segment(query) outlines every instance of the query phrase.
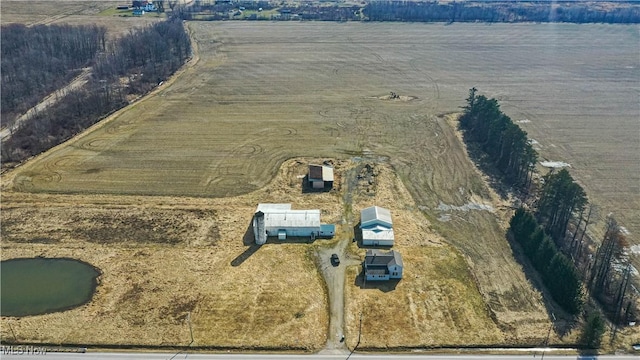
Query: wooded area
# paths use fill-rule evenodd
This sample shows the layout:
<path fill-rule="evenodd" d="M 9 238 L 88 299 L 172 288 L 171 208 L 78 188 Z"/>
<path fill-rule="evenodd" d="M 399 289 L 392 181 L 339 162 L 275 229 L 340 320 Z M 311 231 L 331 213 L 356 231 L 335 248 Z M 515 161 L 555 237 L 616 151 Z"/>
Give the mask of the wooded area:
<path fill-rule="evenodd" d="M 580 23 L 638 23 L 640 19 L 640 7 L 633 5 L 629 6 L 597 7 L 593 4 L 564 2 L 563 3 L 527 2 L 493 2 L 489 3 L 467 2 L 440 3 L 436 2 L 378 1 L 368 3 L 362 11 L 370 21 L 404 21 L 427 22 L 473 22 L 477 21 L 488 22 L 557 22 Z"/>
<path fill-rule="evenodd" d="M 5 125 L 10 125 L 21 114 L 38 103 L 43 97 L 66 84 L 94 59 L 98 51 L 104 51 L 106 29 L 102 27 L 81 25 L 77 26 L 65 25 L 38 25 L 30 27 L 20 24 L 11 24 L 2 27 L 1 36 L 1 86 L 3 90 L 1 98 L 1 116 Z"/>
<path fill-rule="evenodd" d="M 538 273 L 554 301 L 570 314 L 580 314 L 584 305 L 583 288 L 596 301 L 615 326 L 637 320 L 638 310 L 630 291 L 631 268 L 627 251 L 629 245 L 622 230 L 611 214 L 608 218 L 604 237 L 600 243 L 585 235 L 588 227 L 594 216 L 595 207 L 589 204 L 585 191 L 573 178 L 567 169 L 552 170 L 542 178 L 539 184 L 532 184 L 537 155 L 523 130 L 501 111 L 497 101 L 477 94 L 477 89 L 472 88 L 464 112 L 459 119 L 459 126 L 464 132 L 464 138 L 467 143 L 480 149 L 484 159 L 498 170 L 502 181 L 513 188 L 523 190 L 524 200 L 532 210 L 518 209 L 510 221 L 510 233 Z M 591 346 L 598 341 L 588 333 L 585 337 L 585 345 Z M 598 319 L 590 318 L 591 326 L 598 328 Z"/>
<path fill-rule="evenodd" d="M 569 313 L 575 315 L 581 311 L 583 304 L 581 279 L 577 270 L 571 261 L 563 254 L 559 250 L 552 239 L 547 235 L 530 212 L 520 208 L 515 213 L 510 222 L 510 230 L 514 240 L 522 246 L 524 253 L 541 276 L 545 286 L 549 291 L 554 300 Z"/>
<path fill-rule="evenodd" d="M 87 84 L 80 88 L 71 91 L 53 105 L 27 119 L 3 144 L 2 159 L 3 167 L 8 163 L 15 163 L 46 150 L 66 140 L 90 126 L 114 111 L 128 104 L 128 96 L 144 94 L 166 79 L 181 66 L 190 55 L 190 40 L 180 20 L 170 19 L 142 29 L 133 30 L 112 44 L 105 44 L 103 29 L 92 27 L 87 28 L 99 35 L 78 40 L 77 34 L 81 32 L 78 27 L 60 26 L 38 26 L 33 28 L 35 38 L 45 37 L 41 34 L 72 32 L 72 35 L 61 35 L 60 38 L 78 46 L 63 48 L 64 52 L 82 48 L 81 56 L 72 57 L 84 60 L 68 60 L 73 64 L 92 65 L 92 75 Z M 55 68 L 58 58 L 47 54 L 57 54 L 56 50 L 50 49 L 56 45 L 44 40 L 29 44 L 24 58 L 16 56 L 10 64 L 25 62 L 39 54 L 41 58 L 35 65 L 46 68 Z M 5 84 L 4 79 L 11 76 L 5 70 L 3 57 L 3 83 L 2 102 L 22 102 L 22 98 L 16 96 L 12 83 Z M 21 47 L 26 42 L 19 36 L 5 37 L 5 29 L 3 26 L 3 50 Z M 38 92 L 24 92 L 24 97 L 33 98 L 35 103 L 46 94 L 45 89 Z M 61 76 L 58 85 L 62 85 L 67 77 Z M 97 49 L 105 50 L 97 55 Z"/>
<path fill-rule="evenodd" d="M 465 140 L 478 145 L 486 154 L 490 162 L 499 170 L 503 180 L 509 185 L 519 188 L 525 188 L 529 186 L 537 159 L 537 154 L 527 138 L 527 134 L 505 114 L 501 111 L 497 100 L 487 98 L 483 95 L 477 95 L 477 88 L 472 88 L 467 99 L 467 105 L 463 114 L 459 120 L 459 127 L 465 131 Z"/>
<path fill-rule="evenodd" d="M 580 23 L 640 23 L 640 7 L 631 3 L 617 3 L 604 6 L 595 3 L 577 2 L 493 1 L 443 2 L 407 1 L 373 1 L 365 3 L 348 5 L 323 2 L 316 4 L 303 2 L 299 3 L 281 3 L 280 6 L 264 1 L 253 2 L 249 1 L 233 1 L 196 0 L 191 6 L 171 6 L 172 12 L 184 20 L 271 20 L 368 21 L 429 22 L 557 22 Z M 278 12 L 266 12 L 274 9 Z"/>

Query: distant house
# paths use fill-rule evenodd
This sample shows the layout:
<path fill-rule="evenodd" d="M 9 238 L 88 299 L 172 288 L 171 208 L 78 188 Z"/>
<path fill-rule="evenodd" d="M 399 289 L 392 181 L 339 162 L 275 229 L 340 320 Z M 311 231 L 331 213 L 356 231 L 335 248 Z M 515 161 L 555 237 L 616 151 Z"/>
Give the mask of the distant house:
<path fill-rule="evenodd" d="M 310 187 L 314 189 L 324 189 L 325 187 L 332 188 L 334 180 L 334 175 L 333 168 L 329 166 L 323 165 L 315 165 L 311 164 L 313 165 L 309 165 L 308 180 Z"/>
<path fill-rule="evenodd" d="M 365 259 L 363 263 L 364 275 L 367 281 L 383 281 L 393 279 L 401 279 L 403 275 L 403 263 L 401 254 L 399 252 L 392 250 L 388 252 L 384 252 L 380 250 L 372 249 L 366 251 Z"/>
<path fill-rule="evenodd" d="M 320 219 L 320 210 L 315 209 L 311 210 L 291 210 L 291 204 L 259 204 L 255 212 L 252 225 L 256 244 L 260 245 L 265 244 L 268 236 L 277 236 L 279 240 L 285 240 L 288 236 L 301 237 L 309 237 L 313 239 L 320 237 L 333 237 L 335 234 L 335 225 L 329 224 L 321 224 Z"/>
<path fill-rule="evenodd" d="M 391 214 L 389 210 L 378 206 L 373 206 L 361 210 L 361 215 L 360 228 L 362 232 L 362 245 L 369 246 L 393 246 L 394 242 L 394 234 Z"/>

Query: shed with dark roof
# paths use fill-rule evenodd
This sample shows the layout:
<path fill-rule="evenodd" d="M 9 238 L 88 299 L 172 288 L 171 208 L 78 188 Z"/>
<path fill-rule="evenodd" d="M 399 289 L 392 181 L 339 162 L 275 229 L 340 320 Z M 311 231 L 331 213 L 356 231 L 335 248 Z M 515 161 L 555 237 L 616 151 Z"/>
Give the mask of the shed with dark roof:
<path fill-rule="evenodd" d="M 329 166 L 323 165 L 315 165 L 311 164 L 309 167 L 308 178 L 308 182 L 311 188 L 316 189 L 332 188 L 334 180 L 334 175 L 333 168 Z"/>

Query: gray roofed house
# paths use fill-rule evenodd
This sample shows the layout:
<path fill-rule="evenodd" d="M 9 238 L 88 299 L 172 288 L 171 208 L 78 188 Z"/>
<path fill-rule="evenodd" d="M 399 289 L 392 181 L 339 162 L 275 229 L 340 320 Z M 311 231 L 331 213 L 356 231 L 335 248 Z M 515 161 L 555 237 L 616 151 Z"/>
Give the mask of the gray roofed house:
<path fill-rule="evenodd" d="M 361 210 L 361 215 L 360 228 L 362 232 L 362 244 L 366 246 L 393 246 L 394 242 L 394 234 L 391 214 L 389 210 L 378 206 L 373 206 Z"/>
<path fill-rule="evenodd" d="M 374 249 L 369 249 L 366 253 L 365 259 L 363 263 L 364 274 L 367 281 L 381 281 L 393 279 L 401 279 L 403 274 L 403 263 L 401 254 L 398 252 L 393 250 L 386 252 Z"/>

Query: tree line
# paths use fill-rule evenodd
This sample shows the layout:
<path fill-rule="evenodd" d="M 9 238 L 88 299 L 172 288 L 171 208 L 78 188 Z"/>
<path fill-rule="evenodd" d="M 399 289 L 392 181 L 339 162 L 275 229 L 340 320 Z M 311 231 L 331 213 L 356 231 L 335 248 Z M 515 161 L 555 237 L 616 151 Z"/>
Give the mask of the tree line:
<path fill-rule="evenodd" d="M 113 43 L 105 46 L 106 50 L 91 58 L 92 76 L 84 86 L 70 92 L 54 104 L 28 118 L 2 145 L 2 159 L 3 165 L 20 162 L 66 140 L 90 126 L 114 111 L 128 104 L 128 97 L 142 95 L 163 81 L 180 67 L 190 55 L 191 50 L 189 37 L 180 20 L 173 18 L 166 21 L 154 24 L 142 29 L 133 30 Z M 3 95 L 12 91 L 11 87 L 3 88 Z M 103 46 L 98 37 L 96 46 Z M 46 27 L 37 27 L 46 32 Z M 3 50 L 7 44 L 3 42 Z"/>
<path fill-rule="evenodd" d="M 370 1 L 366 3 L 349 5 L 321 3 L 315 4 L 305 2 L 297 3 L 278 3 L 263 1 L 232 1 L 196 0 L 189 6 L 176 6 L 169 2 L 172 11 L 184 20 L 227 20 L 231 19 L 256 20 L 308 20 L 331 21 L 387 21 L 410 22 L 444 22 L 448 23 L 459 22 L 552 22 L 585 23 L 640 23 L 640 7 L 633 3 L 615 3 L 605 6 L 595 3 L 582 2 L 508 1 L 473 1 L 455 2 L 419 1 Z M 278 10 L 279 14 L 253 12 L 245 16 L 241 16 L 245 10 L 257 10 L 261 8 L 265 10 L 274 9 Z"/>
<path fill-rule="evenodd" d="M 85 25 L 74 26 L 68 25 L 38 25 L 30 27 L 20 24 L 12 24 L 1 27 L 1 63 L 0 68 L 2 93 L 0 97 L 2 122 L 10 125 L 20 115 L 35 105 L 46 95 L 61 87 L 79 74 L 82 68 L 88 66 L 99 51 L 104 51 L 106 43 L 105 37 L 106 31 L 104 27 Z"/>
<path fill-rule="evenodd" d="M 461 2 L 444 3 L 434 2 L 390 1 L 374 1 L 368 3 L 363 9 L 363 13 L 369 21 L 397 21 L 430 22 L 543 22 L 594 23 L 640 23 L 640 8 L 634 4 L 619 4 L 615 6 L 607 7 L 597 6 L 593 4 L 565 2 L 560 3 L 538 2 Z"/>
<path fill-rule="evenodd" d="M 528 140 L 526 133 L 505 114 L 501 111 L 497 100 L 488 98 L 483 95 L 477 95 L 477 88 L 471 88 L 463 114 L 459 120 L 459 126 L 463 130 L 468 141 L 478 144 L 483 151 L 487 154 L 491 162 L 501 172 L 504 181 L 510 185 L 523 188 L 530 184 L 537 158 L 537 154 Z"/>
<path fill-rule="evenodd" d="M 535 269 L 539 272 L 544 284 L 554 300 L 570 314 L 578 314 L 583 306 L 583 286 L 592 298 L 598 302 L 606 315 L 616 325 L 638 317 L 638 310 L 628 291 L 632 270 L 626 250 L 628 246 L 624 233 L 612 215 L 607 216 L 605 234 L 599 245 L 585 234 L 596 213 L 596 207 L 589 203 L 585 190 L 573 178 L 567 169 L 553 170 L 540 179 L 539 184 L 532 184 L 537 155 L 523 130 L 501 111 L 497 101 L 477 94 L 477 89 L 471 88 L 458 126 L 464 131 L 464 140 L 471 144 L 477 144 L 484 154 L 485 158 L 499 170 L 503 182 L 514 188 L 524 189 L 532 212 L 518 209 L 511 220 L 509 231 Z M 597 319 L 590 319 L 595 327 L 599 328 Z M 586 343 L 594 344 L 591 338 Z"/>
<path fill-rule="evenodd" d="M 564 309 L 571 314 L 576 315 L 582 310 L 583 302 L 582 282 L 578 271 L 574 265 L 556 246 L 553 240 L 545 233 L 544 229 L 537 221 L 533 214 L 520 207 L 510 220 L 510 231 L 515 241 L 521 245 L 524 253 L 541 276 L 543 282 L 554 300 Z"/>

